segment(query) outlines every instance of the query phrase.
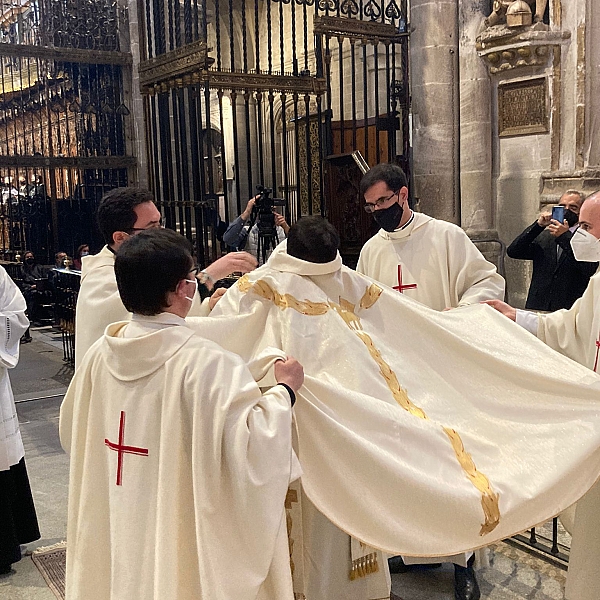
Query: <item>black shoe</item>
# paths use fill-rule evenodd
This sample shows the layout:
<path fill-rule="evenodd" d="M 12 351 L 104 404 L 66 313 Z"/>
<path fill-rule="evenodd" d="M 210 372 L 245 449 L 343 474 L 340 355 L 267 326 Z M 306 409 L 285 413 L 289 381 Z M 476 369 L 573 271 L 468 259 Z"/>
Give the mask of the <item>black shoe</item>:
<path fill-rule="evenodd" d="M 481 596 L 480 591 L 473 568 L 474 557 L 471 557 L 468 562 L 468 567 L 463 567 L 455 564 L 455 600 L 479 600 Z"/>
<path fill-rule="evenodd" d="M 440 568 L 442 563 L 411 564 L 407 565 L 405 564 L 401 556 L 396 556 L 388 558 L 388 564 L 390 573 L 395 574 Z"/>
<path fill-rule="evenodd" d="M 12 571 L 11 563 L 7 565 L 0 565 L 0 575 L 7 575 L 11 573 Z"/>
<path fill-rule="evenodd" d="M 32 342 L 32 337 L 30 336 L 26 337 L 24 336 L 20 339 L 20 343 L 23 344 L 29 343 Z"/>

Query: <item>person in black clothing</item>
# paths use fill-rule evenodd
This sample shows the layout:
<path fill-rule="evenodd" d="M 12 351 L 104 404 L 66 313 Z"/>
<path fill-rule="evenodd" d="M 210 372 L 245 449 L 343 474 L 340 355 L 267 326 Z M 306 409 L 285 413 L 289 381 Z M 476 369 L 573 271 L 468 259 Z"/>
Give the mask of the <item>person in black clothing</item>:
<path fill-rule="evenodd" d="M 46 282 L 47 276 L 44 267 L 36 263 L 34 255 L 31 251 L 26 251 L 24 255 L 24 261 L 21 270 L 21 282 L 20 286 L 27 305 L 27 316 L 32 323 L 39 316 L 36 313 L 37 303 L 40 295 L 46 293 L 42 286 Z M 24 337 L 23 342 L 31 341 L 28 329 Z M 43 284 L 41 280 L 44 280 Z"/>
<path fill-rule="evenodd" d="M 545 311 L 555 311 L 563 308 L 569 309 L 585 290 L 591 277 L 598 268 L 598 262 L 580 262 L 575 260 L 570 242 L 577 225 L 580 209 L 585 197 L 579 191 L 569 190 L 562 195 L 559 204 L 565 208 L 565 220 L 563 224 L 551 219 L 551 212 L 542 212 L 537 220 L 515 239 L 507 249 L 508 256 L 517 259 L 533 261 L 533 273 L 526 304 L 526 309 Z"/>

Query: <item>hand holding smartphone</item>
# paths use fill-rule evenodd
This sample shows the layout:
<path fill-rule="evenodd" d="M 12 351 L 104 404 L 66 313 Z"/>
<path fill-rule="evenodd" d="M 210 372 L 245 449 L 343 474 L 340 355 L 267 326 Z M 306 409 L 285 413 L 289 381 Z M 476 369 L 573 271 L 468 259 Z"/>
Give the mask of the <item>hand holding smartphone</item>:
<path fill-rule="evenodd" d="M 563 224 L 565 219 L 564 214 L 565 210 L 564 206 L 558 205 L 552 207 L 552 219 L 557 221 L 561 224 Z"/>

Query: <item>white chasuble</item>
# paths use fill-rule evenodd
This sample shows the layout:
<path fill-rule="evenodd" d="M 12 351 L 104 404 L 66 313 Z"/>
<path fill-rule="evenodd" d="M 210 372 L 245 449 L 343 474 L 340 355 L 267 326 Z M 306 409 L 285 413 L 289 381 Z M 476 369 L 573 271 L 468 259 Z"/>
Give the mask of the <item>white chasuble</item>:
<path fill-rule="evenodd" d="M 538 337 L 551 347 L 565 355 L 597 372 L 600 372 L 600 272 L 592 277 L 582 297 L 569 310 L 562 310 L 539 316 Z M 600 563 L 600 485 L 596 484 L 574 507 L 574 522 L 570 528 L 573 535 L 566 588 L 566 600 L 590 600 L 600 587 L 600 571 L 597 567 Z M 570 522 L 573 516 L 570 510 Z"/>
<path fill-rule="evenodd" d="M 115 253 L 110 250 L 107 245 L 98 254 L 83 257 L 82 264 L 81 285 L 77 301 L 76 312 L 75 341 L 75 362 L 77 368 L 88 350 L 96 341 L 102 337 L 107 326 L 115 322 L 127 320 L 132 316 L 123 304 L 118 291 L 114 268 Z M 200 316 L 208 314 L 208 302 L 200 303 L 199 294 L 195 294 L 194 302 L 190 314 Z"/>
<path fill-rule="evenodd" d="M 24 455 L 24 450 L 9 377 L 8 370 L 16 366 L 19 359 L 20 339 L 29 326 L 29 322 L 25 314 L 26 308 L 26 303 L 19 289 L 3 268 L 0 266 L 0 471 L 8 470 L 12 466 L 18 464 Z"/>
<path fill-rule="evenodd" d="M 306 377 L 294 409 L 304 492 L 321 514 L 343 531 L 369 546 L 387 553 L 420 556 L 443 556 L 469 551 L 510 536 L 555 516 L 587 492 L 600 474 L 600 376 L 561 355 L 487 305 L 474 305 L 447 312 L 437 312 L 342 266 L 340 260 L 319 266 L 288 256 L 282 242 L 265 265 L 244 277 L 225 294 L 209 318 L 188 320 L 195 330 L 241 355 L 247 362 L 271 346 L 297 358 L 304 366 Z"/>
<path fill-rule="evenodd" d="M 72 600 L 293 600 L 284 505 L 289 482 L 299 475 L 291 443 L 292 414 L 288 392 L 278 385 L 262 395 L 247 366 L 238 357 L 193 333 L 178 316 L 165 315 L 112 325 L 86 355 L 73 379 L 60 410 L 60 441 L 70 456 L 66 598 Z"/>
<path fill-rule="evenodd" d="M 473 304 L 489 299 L 504 299 L 505 280 L 497 273 L 495 266 L 487 261 L 460 227 L 442 220 L 438 220 L 421 213 L 413 213 L 412 219 L 401 229 L 389 233 L 382 229 L 363 245 L 357 266 L 357 271 L 385 284 L 400 293 L 436 310 Z"/>

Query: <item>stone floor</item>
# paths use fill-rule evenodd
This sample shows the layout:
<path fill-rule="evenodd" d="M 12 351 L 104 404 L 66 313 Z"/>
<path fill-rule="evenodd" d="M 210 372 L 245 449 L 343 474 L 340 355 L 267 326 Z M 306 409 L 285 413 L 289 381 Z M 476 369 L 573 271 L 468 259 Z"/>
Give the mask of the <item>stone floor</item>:
<path fill-rule="evenodd" d="M 61 400 L 73 371 L 63 363 L 61 337 L 48 329 L 33 331 L 34 342 L 22 346 L 20 364 L 10 373 L 25 446 L 26 458 L 43 539 L 29 545 L 29 550 L 42 546 L 49 546 L 65 538 L 68 472 L 68 460 L 61 448 L 58 438 L 58 413 Z M 540 560 L 521 550 L 505 543 L 498 543 L 490 549 L 490 566 L 477 570 L 483 598 L 489 600 L 562 600 L 566 571 Z M 453 600 L 453 567 L 449 564 L 437 569 L 393 576 L 393 592 L 402 600 Z M 47 586 L 30 558 L 26 557 L 14 565 L 13 575 L 0 578 L 0 599 L 5 600 L 54 600 L 54 596 Z"/>

